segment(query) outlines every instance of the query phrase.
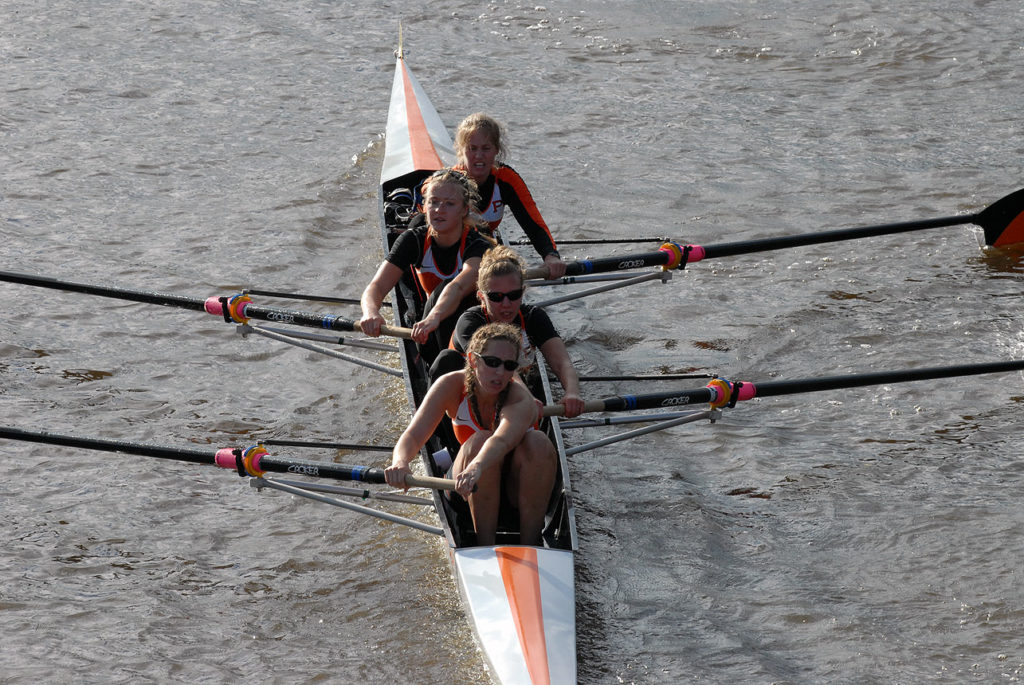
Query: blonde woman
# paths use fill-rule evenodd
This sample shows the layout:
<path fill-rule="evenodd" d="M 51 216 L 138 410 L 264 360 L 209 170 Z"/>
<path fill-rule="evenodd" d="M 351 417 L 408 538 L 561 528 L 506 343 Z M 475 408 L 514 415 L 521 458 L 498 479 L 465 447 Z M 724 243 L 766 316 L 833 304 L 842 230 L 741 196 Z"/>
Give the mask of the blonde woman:
<path fill-rule="evenodd" d="M 539 385 L 532 376 L 536 350 L 540 350 L 549 366 L 561 383 L 564 393 L 559 402 L 565 406 L 565 416 L 570 418 L 579 415 L 583 410 L 584 404 L 579 393 L 579 379 L 563 341 L 544 309 L 524 303 L 525 285 L 525 265 L 519 255 L 506 246 L 498 246 L 488 251 L 481 261 L 478 273 L 477 294 L 480 304 L 464 311 L 457 320 L 447 349 L 440 353 L 431 369 L 432 378 L 462 366 L 467 346 L 471 337 L 481 326 L 494 322 L 512 324 L 520 329 L 522 337 L 521 365 L 529 387 L 542 397 Z"/>
<path fill-rule="evenodd" d="M 449 319 L 448 330 L 440 334 L 445 346 L 457 315 L 472 302 L 480 259 L 494 242 L 478 233 L 471 208 L 478 196 L 475 183 L 461 172 L 445 169 L 430 176 L 423 184 L 424 206 L 424 221 L 401 234 L 361 296 L 362 316 L 359 323 L 363 332 L 369 336 L 378 337 L 384 320 L 380 312 L 384 297 L 396 286 L 405 273 L 410 273 L 425 305 L 423 318 L 411 326 L 413 339 L 422 345 L 427 342 L 430 335 Z"/>
<path fill-rule="evenodd" d="M 504 132 L 500 123 L 486 114 L 476 113 L 465 118 L 457 127 L 454 144 L 458 160 L 455 168 L 466 172 L 477 185 L 480 194 L 476 206 L 481 217 L 488 222 L 492 231 L 502 222 L 505 206 L 510 208 L 516 220 L 548 268 L 550 278 L 562 278 L 566 267 L 557 250 L 557 246 L 526 184 L 518 173 L 504 162 L 507 153 L 503 142 Z"/>
<path fill-rule="evenodd" d="M 394 448 L 392 463 L 385 471 L 387 482 L 394 487 L 405 487 L 405 475 L 411 472 L 410 465 L 446 414 L 461 445 L 452 467 L 458 495 L 467 499 L 479 546 L 494 545 L 499 511 L 503 497 L 519 511 L 520 544 L 539 545 L 546 512 L 557 474 L 557 457 L 554 446 L 544 433 L 533 428 L 538 419 L 537 403 L 526 387 L 515 379 L 521 346 L 519 329 L 507 324 L 489 324 L 477 330 L 470 341 L 463 370 L 445 374 L 434 383 Z"/>

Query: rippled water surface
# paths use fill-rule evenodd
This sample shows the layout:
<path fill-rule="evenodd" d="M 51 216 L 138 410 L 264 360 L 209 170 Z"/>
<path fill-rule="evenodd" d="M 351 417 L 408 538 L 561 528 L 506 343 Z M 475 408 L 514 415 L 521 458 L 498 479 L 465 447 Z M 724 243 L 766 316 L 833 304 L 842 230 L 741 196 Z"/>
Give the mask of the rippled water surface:
<path fill-rule="evenodd" d="M 508 123 L 513 166 L 526 178 L 557 238 L 659 236 L 704 244 L 976 212 L 1023 185 L 1021 129 L 1024 9 L 1017 2 L 781 2 L 387 3 L 306 2 L 22 3 L 0 1 L 3 106 L 0 112 L 0 270 L 203 298 L 247 287 L 355 296 L 380 261 L 375 192 L 400 19 L 413 68 L 448 126 L 481 109 Z M 576 578 L 579 678 L 584 683 L 848 683 L 1016 681 L 1024 665 L 1022 641 L 1021 376 L 1005 374 L 760 399 L 726 410 L 720 421 L 680 426 L 571 458 L 581 543 Z M 69 682 L 488 682 L 439 543 L 432 536 L 272 492 L 257 493 L 228 471 L 137 457 L 3 440 L 0 492 L 0 680 L 12 683 Z M 550 308 L 582 373 L 706 372 L 753 382 L 1023 358 L 1021 251 L 980 250 L 973 227 L 957 227 L 700 262 L 662 284 L 646 284 Z M 256 337 L 244 338 L 202 313 L 0 283 L 0 423 L 19 428 L 209 450 L 269 438 L 393 443 L 409 416 L 401 382 L 370 370 Z M 387 457 L 371 452 L 297 453 L 299 457 L 382 464 Z M 587 396 L 671 388 L 635 383 L 588 383 Z M 564 247 L 578 258 L 654 247 Z M 573 445 L 606 436 L 608 428 L 569 433 Z M 399 506 L 399 512 L 430 522 L 431 513 Z"/>

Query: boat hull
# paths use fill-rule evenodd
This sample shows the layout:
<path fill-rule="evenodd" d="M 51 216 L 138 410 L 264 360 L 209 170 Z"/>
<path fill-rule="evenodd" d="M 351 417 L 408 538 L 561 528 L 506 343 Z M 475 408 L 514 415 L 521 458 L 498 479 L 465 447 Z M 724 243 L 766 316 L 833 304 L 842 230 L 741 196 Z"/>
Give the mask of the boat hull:
<path fill-rule="evenodd" d="M 499 527 L 496 546 L 476 547 L 468 509 L 434 490 L 433 500 L 441 524 L 457 584 L 481 648 L 498 683 L 576 683 L 575 632 L 574 555 L 578 544 L 565 452 L 556 417 L 544 426 L 559 455 L 559 474 L 542 533 L 543 547 L 518 546 L 518 532 L 514 527 Z M 379 199 L 385 252 L 406 227 L 397 219 L 405 213 L 387 205 L 393 195 L 411 196 L 421 180 L 454 160 L 450 136 L 419 83 L 398 54 L 389 109 Z M 427 370 L 413 342 L 398 341 L 410 407 L 414 412 L 427 392 Z M 410 327 L 421 315 L 414 285 L 407 278 L 396 287 L 391 298 L 396 324 Z M 444 469 L 435 462 L 433 455 L 444 448 L 454 455 L 458 448 L 444 422 L 420 452 L 426 474 L 444 477 Z M 552 401 L 543 359 L 537 360 L 546 404 Z"/>
<path fill-rule="evenodd" d="M 576 682 L 574 564 L 573 551 L 522 546 L 454 548 L 451 554 L 461 592 L 480 644 L 497 680 L 502 683 L 562 684 Z"/>

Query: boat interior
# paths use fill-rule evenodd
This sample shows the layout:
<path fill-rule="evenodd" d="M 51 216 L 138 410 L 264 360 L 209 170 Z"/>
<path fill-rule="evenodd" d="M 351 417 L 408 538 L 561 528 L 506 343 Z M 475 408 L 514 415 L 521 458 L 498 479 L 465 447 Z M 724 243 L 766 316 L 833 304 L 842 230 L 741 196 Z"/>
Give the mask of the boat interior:
<path fill-rule="evenodd" d="M 545 419 L 542 426 L 556 446 L 560 461 L 560 466 L 549 504 L 542 536 L 546 548 L 572 549 L 574 537 L 571 530 L 571 496 L 563 477 L 566 461 L 556 419 Z M 431 172 L 418 171 L 384 183 L 380 191 L 380 208 L 387 249 L 408 226 L 416 211 L 415 202 L 418 187 Z M 458 494 L 434 491 L 437 509 L 444 512 L 446 534 L 454 547 L 476 546 L 475 534 L 468 505 Z M 408 395 L 418 407 L 427 392 L 429 360 L 424 360 L 417 344 L 410 340 L 401 340 L 403 369 Z M 445 477 L 448 466 L 439 465 L 434 455 L 446 449 L 453 458 L 458 453 L 459 445 L 454 436 L 449 418 L 445 417 L 432 438 L 422 450 L 421 458 L 430 476 Z M 422 317 L 422 303 L 411 277 L 406 275 L 395 289 L 392 304 L 396 325 L 410 327 Z M 503 497 L 496 540 L 497 545 L 519 545 L 518 514 L 514 506 Z M 546 404 L 551 404 L 551 390 L 542 359 L 538 353 L 538 367 L 534 383 L 529 384 L 535 395 Z"/>

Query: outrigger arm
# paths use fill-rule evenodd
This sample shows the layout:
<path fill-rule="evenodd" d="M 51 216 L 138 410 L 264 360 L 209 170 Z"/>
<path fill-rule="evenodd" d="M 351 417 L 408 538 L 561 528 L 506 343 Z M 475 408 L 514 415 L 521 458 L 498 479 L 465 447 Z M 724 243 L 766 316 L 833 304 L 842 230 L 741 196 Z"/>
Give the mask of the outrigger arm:
<path fill-rule="evenodd" d="M 344 509 L 437 535 L 445 534 L 441 528 L 410 519 L 356 504 L 329 497 L 312 491 L 323 487 L 314 488 L 304 484 L 260 477 L 250 479 L 250 486 L 259 490 L 265 487 L 277 490 Z M 423 499 L 424 504 L 433 504 L 430 500 Z"/>
<path fill-rule="evenodd" d="M 571 456 L 583 452 L 591 450 L 676 426 L 707 419 L 713 422 L 722 415 L 719 409 L 708 409 L 708 410 L 688 412 L 671 419 L 660 421 L 654 425 L 636 429 L 585 444 L 565 449 L 566 456 Z"/>
<path fill-rule="evenodd" d="M 619 282 L 596 287 L 534 303 L 538 306 L 543 307 L 577 299 L 587 296 L 646 282 L 654 280 L 660 280 L 663 284 L 668 282 L 672 276 L 671 272 L 665 271 L 656 271 L 623 280 Z"/>
<path fill-rule="evenodd" d="M 296 336 L 287 335 L 262 326 L 251 326 L 243 323 L 235 328 L 244 338 L 251 334 L 258 335 L 294 346 L 312 351 L 401 378 L 402 374 L 400 370 L 330 349 L 323 346 L 298 340 Z"/>

